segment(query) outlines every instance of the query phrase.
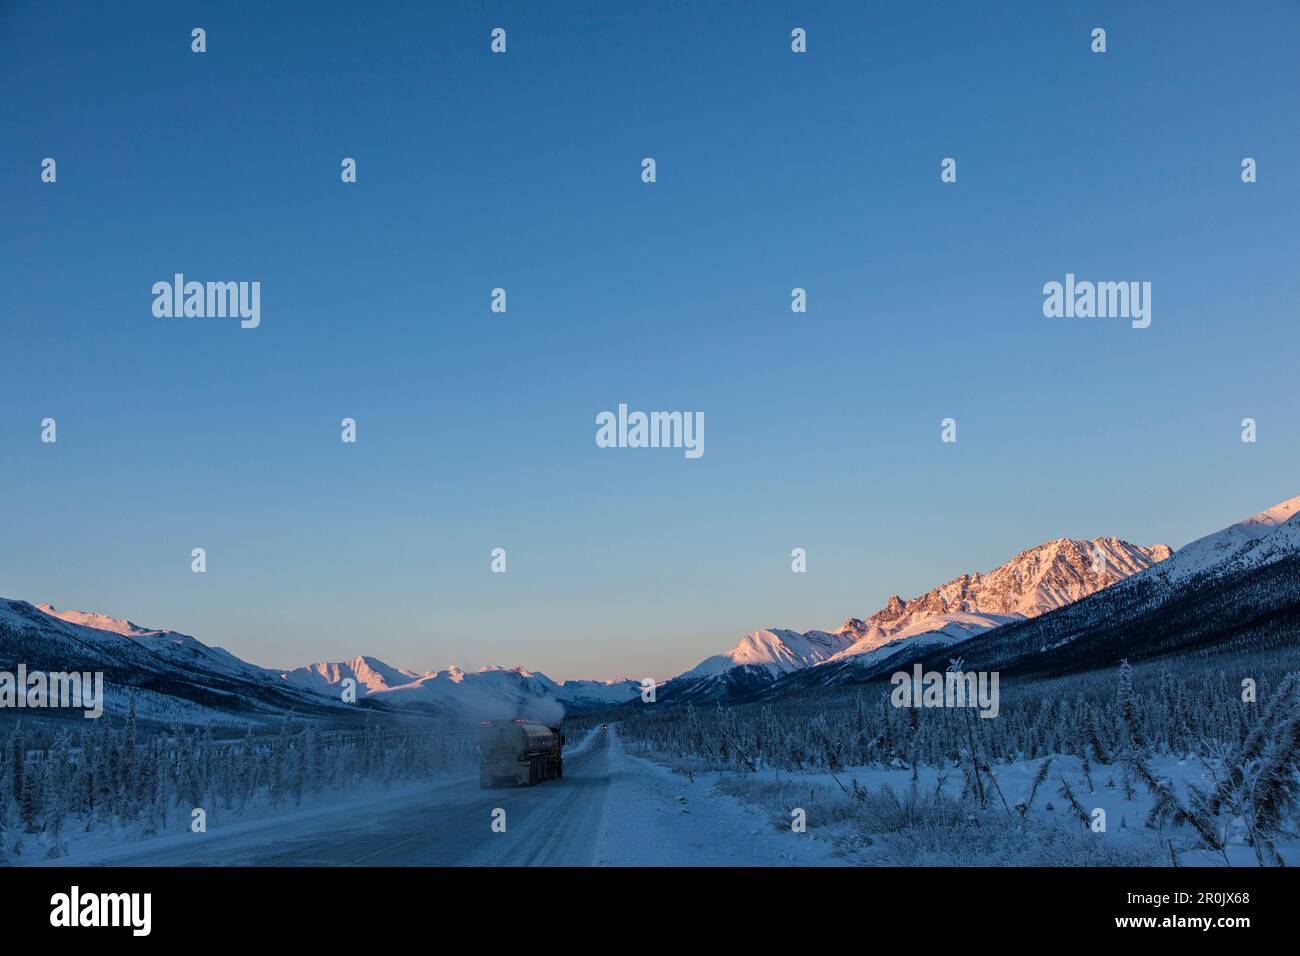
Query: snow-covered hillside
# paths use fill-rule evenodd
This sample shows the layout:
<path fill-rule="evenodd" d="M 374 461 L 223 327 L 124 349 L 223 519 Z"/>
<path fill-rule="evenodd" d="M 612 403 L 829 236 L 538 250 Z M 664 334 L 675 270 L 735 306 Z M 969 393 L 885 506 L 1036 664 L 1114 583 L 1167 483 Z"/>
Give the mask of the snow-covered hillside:
<path fill-rule="evenodd" d="M 1003 670 L 1014 667 L 1023 673 L 1051 674 L 1112 664 L 1121 658 L 1139 659 L 1196 650 L 1254 652 L 1291 645 L 1300 631 L 1300 498 L 1293 498 L 1188 544 L 1161 562 L 1047 614 L 1009 622 L 954 650 L 974 670 Z M 771 686 L 772 694 L 808 687 L 859 683 L 920 659 L 941 667 L 954 640 L 919 640 L 913 645 L 895 640 L 867 654 L 828 661 L 822 666 L 791 674 Z"/>
<path fill-rule="evenodd" d="M 220 719 L 220 713 L 259 713 L 293 709 L 301 713 L 343 713 L 342 681 L 355 679 L 357 697 L 397 707 L 412 706 L 442 714 L 474 718 L 526 716 L 560 718 L 565 712 L 625 702 L 640 693 L 640 684 L 629 679 L 556 681 L 523 668 L 487 667 L 473 674 L 454 667 L 425 674 L 392 666 L 374 657 L 360 656 L 345 662 L 322 662 L 288 670 L 261 667 L 177 631 L 144 627 L 103 613 L 58 609 L 50 605 L 0 599 L 0 669 L 11 669 L 22 661 L 32 670 L 104 671 L 111 711 L 124 709 L 128 686 L 140 706 L 149 705 L 151 715 L 206 721 Z"/>
<path fill-rule="evenodd" d="M 1048 631 L 1022 634 L 1023 625 L 1049 612 L 1083 604 L 1075 634 L 1127 614 L 1132 616 L 1172 595 L 1187 604 L 1186 585 L 1208 577 L 1242 575 L 1300 555 L 1300 496 L 1195 541 L 1172 554 L 1166 546 L 1141 547 L 1110 536 L 1087 540 L 1060 538 L 1027 550 L 991 571 L 963 574 L 910 601 L 894 595 L 882 609 L 864 619 L 851 618 L 834 631 L 769 629 L 749 633 L 728 652 L 711 657 L 659 688 L 662 699 L 740 697 L 775 686 L 851 682 L 876 668 L 923 655 L 992 631 L 1045 648 L 1061 646 L 1064 620 L 1056 613 Z M 102 614 L 0 600 L 0 665 L 21 661 L 51 669 L 106 670 L 121 684 L 148 686 L 151 693 L 186 698 L 190 704 L 236 711 L 283 707 L 338 707 L 344 680 L 355 680 L 358 696 L 373 702 L 471 717 L 536 716 L 622 703 L 636 698 L 641 688 L 633 679 L 556 681 L 524 668 L 489 667 L 470 673 L 454 666 L 426 673 L 395 667 L 369 656 L 280 670 L 257 666 L 177 631 L 149 628 Z"/>
<path fill-rule="evenodd" d="M 901 652 L 918 653 L 962 642 L 999 626 L 1025 619 L 1023 615 L 976 614 L 965 612 L 953 612 L 929 616 L 907 626 L 887 638 L 884 643 L 876 643 L 868 649 L 848 651 L 834 657 L 831 661 L 848 661 L 854 665 L 867 667 L 888 659 Z"/>
<path fill-rule="evenodd" d="M 952 613 L 989 616 L 983 621 L 968 618 L 965 624 L 987 628 L 1018 619 L 1030 618 L 1075 601 L 1168 558 L 1172 551 L 1164 545 L 1145 548 L 1108 536 L 1089 541 L 1061 538 L 1031 548 L 986 574 L 976 572 L 960 576 L 909 602 L 894 595 L 884 608 L 864 621 L 849 620 L 839 632 L 856 635 L 855 641 L 837 656 L 841 658 L 866 653 L 897 639 L 946 628 Z"/>
<path fill-rule="evenodd" d="M 485 667 L 473 673 L 452 665 L 443 670 L 420 673 L 392 667 L 372 657 L 359 657 L 349 662 L 312 664 L 283 673 L 286 680 L 323 694 L 339 696 L 341 681 L 350 677 L 357 681 L 357 694 L 400 706 L 409 705 L 422 706 L 477 719 L 523 716 L 539 717 L 560 716 L 566 711 L 627 702 L 641 692 L 639 683 L 625 677 L 610 681 L 588 680 L 554 681 L 545 675 L 522 668 Z"/>
<path fill-rule="evenodd" d="M 135 698 L 140 717 L 162 721 L 219 722 L 282 713 L 292 709 L 303 715 L 341 713 L 340 704 L 286 683 L 276 671 L 250 664 L 219 648 L 210 647 L 189 636 L 175 632 L 145 628 L 120 619 L 0 598 L 0 670 L 12 670 L 22 662 L 30 672 L 86 671 L 103 673 L 106 692 L 105 708 L 111 713 L 124 712 L 128 697 Z"/>
<path fill-rule="evenodd" d="M 112 633 L 128 638 L 136 645 L 143 647 L 177 667 L 199 667 L 216 670 L 236 678 L 278 683 L 280 677 L 276 671 L 246 662 L 220 647 L 209 646 L 188 635 L 170 630 L 146 628 L 127 620 L 118 619 L 100 613 L 71 610 L 59 610 L 49 604 L 39 604 L 34 607 L 42 613 L 79 627 Z"/>
<path fill-rule="evenodd" d="M 374 657 L 359 656 L 346 662 L 319 662 L 284 672 L 283 677 L 290 682 L 314 691 L 333 694 L 343 680 L 350 678 L 356 681 L 358 694 L 374 693 L 405 685 L 419 679 L 422 675 L 416 672 L 390 666 Z"/>
<path fill-rule="evenodd" d="M 747 634 L 729 653 L 712 656 L 681 676 L 686 679 L 719 675 L 735 667 L 750 666 L 763 670 L 775 676 L 820 663 L 845 650 L 852 642 L 852 638 L 837 632 L 811 631 L 804 633 L 783 629 L 768 629 Z"/>
<path fill-rule="evenodd" d="M 857 658 L 868 664 L 893 656 L 905 649 L 926 650 L 962 641 L 998 626 L 1036 616 L 1088 596 L 1170 557 L 1168 546 L 1141 547 L 1110 536 L 1091 540 L 1057 539 L 1027 550 L 987 573 L 972 572 L 953 579 L 912 600 L 892 596 L 885 607 L 865 619 L 851 618 L 835 631 L 768 629 L 749 633 L 729 652 L 709 658 L 669 683 L 665 691 L 667 697 L 717 698 L 752 692 L 761 685 L 809 668 Z"/>
<path fill-rule="evenodd" d="M 1197 574 L 1241 569 L 1247 566 L 1259 566 L 1294 552 L 1300 539 L 1300 495 L 1192 542 L 1175 552 L 1172 559 L 1160 567 L 1158 577 L 1169 583 L 1181 581 Z"/>

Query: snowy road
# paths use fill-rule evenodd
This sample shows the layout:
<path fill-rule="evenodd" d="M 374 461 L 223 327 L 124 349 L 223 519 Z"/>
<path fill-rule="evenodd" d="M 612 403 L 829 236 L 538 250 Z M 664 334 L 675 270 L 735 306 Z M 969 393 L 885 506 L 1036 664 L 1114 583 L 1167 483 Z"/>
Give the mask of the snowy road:
<path fill-rule="evenodd" d="M 358 807 L 354 804 L 264 820 L 248 825 L 123 847 L 88 862 L 119 866 L 278 866 L 591 865 L 609 788 L 608 731 L 598 731 L 587 747 L 565 757 L 565 778 L 532 787 L 481 789 L 475 776 Z M 505 810 L 506 832 L 492 832 L 494 809 Z"/>
<path fill-rule="evenodd" d="M 565 778 L 530 787 L 481 790 L 476 776 L 403 789 L 368 800 L 356 797 L 261 819 L 229 823 L 202 834 L 183 833 L 79 853 L 37 865 L 182 866 L 621 866 L 625 865 L 756 866 L 844 863 L 831 858 L 828 846 L 774 827 L 762 810 L 741 803 L 683 775 L 625 752 L 615 729 L 595 731 L 582 746 L 565 754 Z M 493 814 L 498 809 L 505 811 L 505 832 L 493 831 Z"/>

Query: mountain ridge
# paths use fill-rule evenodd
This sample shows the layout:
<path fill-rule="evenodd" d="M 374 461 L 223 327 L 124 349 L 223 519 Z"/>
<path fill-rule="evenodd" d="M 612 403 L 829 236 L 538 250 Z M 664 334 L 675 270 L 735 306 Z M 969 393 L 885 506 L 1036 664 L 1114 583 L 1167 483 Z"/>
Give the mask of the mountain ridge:
<path fill-rule="evenodd" d="M 883 647 L 897 653 L 910 641 L 922 647 L 955 643 L 1008 623 L 1037 616 L 1100 590 L 1167 559 L 1173 551 L 1167 545 L 1139 546 L 1115 537 L 1104 536 L 1093 539 L 1056 538 L 1024 550 L 989 571 L 964 573 L 911 600 L 893 594 L 882 608 L 867 618 L 849 617 L 836 631 L 795 631 L 776 627 L 748 633 L 728 652 L 710 657 L 666 684 L 668 698 L 723 699 L 738 694 L 751 694 L 765 682 L 781 681 L 793 673 L 867 655 L 878 658 Z"/>
<path fill-rule="evenodd" d="M 1019 621 L 960 641 L 929 641 L 910 646 L 883 646 L 872 656 L 793 674 L 759 690 L 774 696 L 820 686 L 863 684 L 917 661 L 930 668 L 944 668 L 950 656 L 961 657 L 966 668 L 1055 675 L 1115 664 L 1121 657 L 1150 657 L 1196 650 L 1224 653 L 1238 646 L 1256 649 L 1293 644 L 1300 639 L 1300 497 L 1293 498 L 1184 545 L 1168 558 L 1109 586 L 1043 615 Z"/>
<path fill-rule="evenodd" d="M 1164 545 L 1141 547 L 1118 538 L 1054 539 L 1025 550 L 990 571 L 962 574 L 909 601 L 895 594 L 869 618 L 851 617 L 834 631 L 771 628 L 749 633 L 727 654 L 715 655 L 659 686 L 659 699 L 739 699 L 821 685 L 861 683 L 901 663 L 959 653 L 992 666 L 1078 666 L 1083 649 L 1175 647 L 1212 640 L 1217 626 L 1222 634 L 1265 633 L 1269 640 L 1287 640 L 1293 615 L 1300 626 L 1296 583 L 1300 570 L 1300 499 L 1299 495 L 1171 551 Z M 556 681 L 528 668 L 488 666 L 471 673 L 454 666 L 426 673 L 392 666 L 370 655 L 285 669 L 260 667 L 177 631 L 150 628 L 102 614 L 0 599 L 0 668 L 20 659 L 33 669 L 103 670 L 110 681 L 150 693 L 159 713 L 208 711 L 342 713 L 342 681 L 355 680 L 359 700 L 467 717 L 603 707 L 635 700 L 642 687 L 632 679 Z M 1204 606 L 1219 616 L 1198 620 L 1192 612 Z M 1176 609 L 1162 616 L 1151 609 Z"/>
<path fill-rule="evenodd" d="M 287 709 L 328 710 L 344 707 L 343 680 L 354 679 L 357 700 L 462 717 L 548 716 L 556 719 L 565 711 L 622 703 L 640 692 L 640 684 L 629 679 L 556 681 L 526 668 L 489 665 L 474 673 L 452 666 L 440 671 L 420 672 L 394 667 L 370 655 L 360 655 L 346 662 L 321 662 L 290 669 L 269 668 L 247 662 L 226 651 L 173 630 L 149 628 L 101 613 L 58 609 L 52 605 L 0 599 L 0 665 L 10 656 L 44 670 L 103 670 L 110 682 L 124 688 L 162 683 L 199 707 L 190 714 L 215 704 L 217 710 L 258 711 L 235 698 L 242 691 L 252 700 L 277 700 Z"/>

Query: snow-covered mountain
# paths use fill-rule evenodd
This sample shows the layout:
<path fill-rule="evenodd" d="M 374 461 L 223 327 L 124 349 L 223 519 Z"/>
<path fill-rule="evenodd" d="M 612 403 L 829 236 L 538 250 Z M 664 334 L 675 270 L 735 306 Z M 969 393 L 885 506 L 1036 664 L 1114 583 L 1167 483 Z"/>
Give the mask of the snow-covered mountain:
<path fill-rule="evenodd" d="M 359 656 L 350 661 L 342 662 L 319 662 L 283 672 L 282 676 L 291 683 L 317 692 L 334 694 L 337 687 L 347 678 L 355 680 L 359 696 L 409 684 L 423 676 L 416 672 L 390 666 L 374 657 Z"/>
<path fill-rule="evenodd" d="M 1122 656 L 1136 659 L 1192 651 L 1223 653 L 1242 651 L 1253 655 L 1300 642 L 1300 500 L 1299 496 L 1194 541 L 1155 564 L 1051 612 L 1006 624 L 973 640 L 946 640 L 934 635 L 914 643 L 893 641 L 857 658 L 840 658 L 817 668 L 795 673 L 767 688 L 773 694 L 809 687 L 860 683 L 920 660 L 933 667 L 943 667 L 949 656 L 959 655 L 970 670 L 1007 670 L 1054 675 L 1115 664 Z"/>
<path fill-rule="evenodd" d="M 728 653 L 711 657 L 667 684 L 663 692 L 669 698 L 717 698 L 747 694 L 767 683 L 808 668 L 859 658 L 867 665 L 908 648 L 916 651 L 961 642 L 991 629 L 1067 605 L 1167 559 L 1172 551 L 1165 545 L 1142 547 L 1111 536 L 1089 540 L 1060 538 L 1026 550 L 991 571 L 963 574 L 910 601 L 893 595 L 884 607 L 866 619 L 850 618 L 837 630 L 801 632 L 772 628 L 748 634 Z"/>
<path fill-rule="evenodd" d="M 835 631 L 768 629 L 747 634 L 730 652 L 712 657 L 659 688 L 659 699 L 725 698 L 865 680 L 914 659 L 937 660 L 955 644 L 970 666 L 1036 668 L 1054 673 L 1112 662 L 1115 655 L 1158 654 L 1189 647 L 1275 646 L 1300 639 L 1300 496 L 1194 541 L 1172 554 L 1166 546 L 1141 547 L 1113 538 L 1054 540 L 1028 550 L 990 572 L 965 574 L 909 601 L 896 597 L 866 619 L 851 618 Z M 640 693 L 636 681 L 557 681 L 522 668 L 489 667 L 472 674 L 455 667 L 424 673 L 393 667 L 371 656 L 284 670 L 260 667 L 184 634 L 97 614 L 0 599 L 0 671 L 25 662 L 30 670 L 102 670 L 110 687 L 128 688 L 154 719 L 208 720 L 225 715 L 254 718 L 293 710 L 303 715 L 348 716 L 356 709 L 341 702 L 341 681 L 353 678 L 363 703 L 395 710 L 410 708 L 469 717 L 545 715 L 630 701 Z"/>
<path fill-rule="evenodd" d="M 453 665 L 444 670 L 421 673 L 392 667 L 372 657 L 359 657 L 349 662 L 312 664 L 283 673 L 284 678 L 293 684 L 338 697 L 342 680 L 350 677 L 356 680 L 358 695 L 399 706 L 420 706 L 477 719 L 521 716 L 559 716 L 568 711 L 624 703 L 641 693 L 639 682 L 624 678 L 609 681 L 587 680 L 554 681 L 545 675 L 522 668 L 485 667 L 476 672 L 467 672 Z"/>
<path fill-rule="evenodd" d="M 246 662 L 220 647 L 209 646 L 188 635 L 169 630 L 145 628 L 127 620 L 118 619 L 99 613 L 57 609 L 49 604 L 37 604 L 35 609 L 45 614 L 76 626 L 113 633 L 128 638 L 135 644 L 145 648 L 177 667 L 211 669 L 237 678 L 278 683 L 278 672 Z"/>
<path fill-rule="evenodd" d="M 922 618 L 889 635 L 881 642 L 860 642 L 831 658 L 828 663 L 844 661 L 854 666 L 867 667 L 905 651 L 916 653 L 961 642 L 1003 625 L 1026 619 L 1027 615 L 1019 614 L 1004 615 L 962 612 L 950 612 Z"/>
<path fill-rule="evenodd" d="M 1160 578 L 1169 583 L 1175 583 L 1205 572 L 1221 573 L 1234 568 L 1261 564 L 1284 557 L 1293 547 L 1297 516 L 1300 512 L 1300 495 L 1192 542 L 1175 552 L 1174 559 L 1162 566 Z"/>
<path fill-rule="evenodd" d="M 290 670 L 278 670 L 251 664 L 224 650 L 175 631 L 145 627 L 100 613 L 58 609 L 50 605 L 0 599 L 0 670 L 13 670 L 20 661 L 31 671 L 103 671 L 109 691 L 109 711 L 124 711 L 128 687 L 144 717 L 209 722 L 223 720 L 232 714 L 250 718 L 292 710 L 304 715 L 347 717 L 355 710 L 342 701 L 342 680 L 355 679 L 358 699 L 390 709 L 415 708 L 439 714 L 476 718 L 518 716 L 558 718 L 568 711 L 622 703 L 639 694 L 640 684 L 629 679 L 556 681 L 523 668 L 488 667 L 474 674 L 455 667 L 425 674 L 392 666 L 373 657 L 359 656 L 350 661 L 317 663 Z"/>
<path fill-rule="evenodd" d="M 862 622 L 851 618 L 837 633 L 853 634 L 856 638 L 836 659 L 866 653 L 894 640 L 949 627 L 951 614 L 975 615 L 957 620 L 969 627 L 989 628 L 1015 620 L 1030 618 L 1073 602 L 1168 558 L 1172 551 L 1167 545 L 1141 547 L 1109 536 L 1090 540 L 1060 538 L 1024 551 L 986 574 L 976 572 L 962 575 L 909 602 L 894 595 L 883 609 Z"/>
<path fill-rule="evenodd" d="M 345 710 L 338 702 L 287 684 L 276 671 L 252 665 L 219 648 L 210 647 L 189 636 L 170 631 L 145 628 L 124 620 L 0 598 L 0 670 L 13 671 L 20 662 L 31 672 L 98 672 L 104 674 L 107 712 L 120 714 L 126 709 L 128 694 L 135 698 L 140 718 L 163 721 L 236 722 L 293 711 L 310 716 L 344 715 Z"/>
<path fill-rule="evenodd" d="M 749 633 L 728 653 L 708 658 L 695 667 L 681 675 L 681 680 L 716 676 L 737 667 L 751 667 L 765 672 L 773 677 L 823 662 L 848 648 L 854 640 L 851 636 L 838 632 L 811 631 L 804 633 L 783 629 L 769 629 Z"/>

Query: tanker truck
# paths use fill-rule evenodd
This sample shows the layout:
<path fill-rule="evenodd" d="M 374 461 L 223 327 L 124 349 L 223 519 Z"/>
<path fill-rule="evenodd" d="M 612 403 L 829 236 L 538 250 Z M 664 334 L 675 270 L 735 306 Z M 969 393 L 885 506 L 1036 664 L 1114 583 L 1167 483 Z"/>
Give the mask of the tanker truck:
<path fill-rule="evenodd" d="M 480 722 L 478 741 L 480 764 L 480 787 L 487 788 L 506 783 L 531 785 L 563 776 L 562 749 L 565 740 L 559 725 L 549 726 L 527 719 L 487 720 Z"/>

